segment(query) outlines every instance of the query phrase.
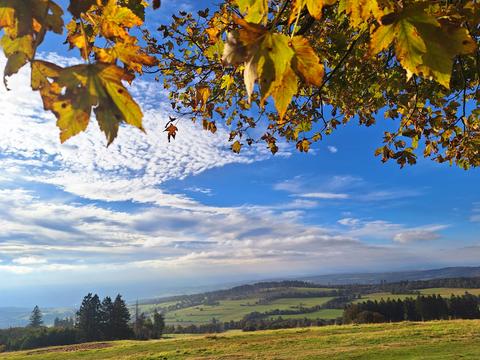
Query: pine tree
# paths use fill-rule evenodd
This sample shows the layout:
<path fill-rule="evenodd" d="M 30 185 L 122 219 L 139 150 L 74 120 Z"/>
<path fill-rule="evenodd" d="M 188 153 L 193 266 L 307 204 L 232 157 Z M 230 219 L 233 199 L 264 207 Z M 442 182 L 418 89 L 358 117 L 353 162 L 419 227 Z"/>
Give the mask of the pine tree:
<path fill-rule="evenodd" d="M 43 326 L 43 316 L 38 306 L 35 306 L 31 313 L 29 326 L 33 328 L 38 328 Z"/>
<path fill-rule="evenodd" d="M 155 309 L 153 317 L 153 332 L 152 337 L 156 339 L 157 339 L 161 338 L 164 331 L 165 325 L 165 320 L 163 314 L 160 313 Z"/>
<path fill-rule="evenodd" d="M 110 340 L 114 339 L 112 319 L 113 319 L 113 303 L 110 297 L 106 296 L 103 300 L 101 305 L 100 314 L 101 330 L 103 339 Z"/>
<path fill-rule="evenodd" d="M 92 295 L 90 292 L 83 300 L 80 308 L 77 313 L 77 327 L 79 331 L 81 340 L 88 341 L 95 341 L 101 339 L 101 317 L 100 312 L 101 304 L 98 295 Z"/>
<path fill-rule="evenodd" d="M 115 299 L 113 303 L 112 314 L 111 320 L 112 334 L 114 339 L 126 339 L 132 337 L 132 330 L 129 325 L 131 317 L 128 309 L 125 302 L 119 293 Z"/>

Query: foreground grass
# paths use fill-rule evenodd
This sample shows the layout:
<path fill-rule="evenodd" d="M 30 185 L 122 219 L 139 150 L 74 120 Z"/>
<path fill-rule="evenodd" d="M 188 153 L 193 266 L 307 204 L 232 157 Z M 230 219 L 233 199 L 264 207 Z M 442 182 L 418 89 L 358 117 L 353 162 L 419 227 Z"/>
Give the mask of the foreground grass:
<path fill-rule="evenodd" d="M 144 342 L 124 341 L 100 344 L 98 349 L 72 351 L 68 347 L 0 355 L 0 359 L 11 360 L 24 360 L 81 359 L 85 360 L 112 359 L 156 360 L 169 359 L 216 359 L 329 359 L 379 359 L 383 360 L 406 359 L 478 359 L 480 352 L 480 320 L 469 321 L 440 321 L 425 323 L 411 323 L 381 324 L 354 326 L 333 326 L 318 328 L 295 329 L 249 333 L 232 333 L 195 337 L 187 337 Z"/>

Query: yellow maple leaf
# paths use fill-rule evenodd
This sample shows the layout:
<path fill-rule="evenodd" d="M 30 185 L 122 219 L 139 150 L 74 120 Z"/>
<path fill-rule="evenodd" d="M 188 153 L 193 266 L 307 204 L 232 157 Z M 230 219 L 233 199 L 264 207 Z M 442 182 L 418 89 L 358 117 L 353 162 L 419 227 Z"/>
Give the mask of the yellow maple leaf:
<path fill-rule="evenodd" d="M 296 73 L 308 84 L 319 86 L 322 84 L 324 73 L 324 67 L 314 50 L 311 46 L 306 38 L 299 36 L 294 36 L 291 43 L 295 53 L 292 62 L 292 66 Z"/>
<path fill-rule="evenodd" d="M 411 6 L 398 13 L 388 15 L 387 25 L 381 25 L 374 31 L 371 37 L 370 50 L 373 56 L 394 44 L 396 57 L 407 72 L 407 79 L 416 74 L 437 81 L 449 89 L 454 56 L 475 52 L 477 47 L 476 43 L 465 28 L 460 27 L 456 24 L 450 23 L 444 20 L 439 21 L 427 12 L 428 4 L 420 3 Z"/>
<path fill-rule="evenodd" d="M 108 3 L 103 8 L 102 16 L 96 16 L 97 22 L 100 27 L 100 32 L 106 39 L 114 39 L 119 38 L 125 40 L 131 38 L 126 29 L 142 25 L 143 21 L 137 16 L 129 8 L 118 5 L 116 0 L 108 0 Z"/>
<path fill-rule="evenodd" d="M 106 135 L 109 145 L 117 135 L 119 125 L 124 122 L 134 126 L 143 131 L 142 122 L 143 115 L 139 106 L 133 99 L 124 86 L 121 80 L 132 80 L 131 76 L 122 69 L 114 65 L 102 64 L 84 64 L 72 66 L 62 69 L 52 67 L 43 63 L 36 63 L 32 81 L 35 86 L 44 89 L 41 93 L 45 107 L 53 112 L 57 118 L 57 125 L 60 129 L 60 141 L 64 142 L 73 136 L 85 130 L 89 122 L 92 110 L 94 110 L 101 129 Z M 46 81 L 47 78 L 52 78 L 53 82 Z"/>
<path fill-rule="evenodd" d="M 105 63 L 115 63 L 117 59 L 121 61 L 129 68 L 141 74 L 143 66 L 153 66 L 158 63 L 156 58 L 145 53 L 143 51 L 141 47 L 135 44 L 119 42 L 112 47 L 106 48 L 94 48 L 94 51 L 98 60 Z"/>

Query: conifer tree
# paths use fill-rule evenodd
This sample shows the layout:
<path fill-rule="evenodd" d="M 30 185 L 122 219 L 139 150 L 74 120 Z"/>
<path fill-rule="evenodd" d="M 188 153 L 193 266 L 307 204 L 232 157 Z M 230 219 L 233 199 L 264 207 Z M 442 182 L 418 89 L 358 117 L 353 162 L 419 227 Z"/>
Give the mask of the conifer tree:
<path fill-rule="evenodd" d="M 111 327 L 112 335 L 114 339 L 126 339 L 132 337 L 132 330 L 129 325 L 130 320 L 131 318 L 130 313 L 125 302 L 122 298 L 120 294 L 118 294 L 113 303 L 112 310 L 111 323 Z"/>
<path fill-rule="evenodd" d="M 80 339 L 86 341 L 93 341 L 100 340 L 101 336 L 101 319 L 100 312 L 101 304 L 98 295 L 92 295 L 90 292 L 83 300 L 80 308 L 77 313 L 77 327 L 79 331 Z"/>
<path fill-rule="evenodd" d="M 165 322 L 164 315 L 160 313 L 155 309 L 153 317 L 153 332 L 152 337 L 156 339 L 157 339 L 161 338 L 164 331 L 165 326 Z"/>
<path fill-rule="evenodd" d="M 30 318 L 30 321 L 29 326 L 33 328 L 38 328 L 43 326 L 43 316 L 41 311 L 39 307 L 36 305 L 32 311 Z"/>
<path fill-rule="evenodd" d="M 114 338 L 113 331 L 113 326 L 112 322 L 113 316 L 113 303 L 111 298 L 108 296 L 103 299 L 101 304 L 100 315 L 102 338 L 106 340 L 111 340 Z"/>

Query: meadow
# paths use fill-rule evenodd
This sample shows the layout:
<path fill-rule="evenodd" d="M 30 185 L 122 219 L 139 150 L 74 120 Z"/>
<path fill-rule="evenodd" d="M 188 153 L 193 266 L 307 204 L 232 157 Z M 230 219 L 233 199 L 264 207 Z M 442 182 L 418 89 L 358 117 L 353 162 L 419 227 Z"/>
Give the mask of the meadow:
<path fill-rule="evenodd" d="M 291 288 L 264 289 L 254 294 L 246 295 L 240 299 L 230 299 L 220 300 L 215 304 L 211 305 L 205 304 L 185 307 L 165 312 L 166 323 L 170 325 L 197 325 L 209 323 L 214 319 L 221 322 L 236 321 L 253 312 L 265 312 L 277 309 L 282 310 L 295 310 L 301 308 L 307 308 L 325 304 L 334 297 L 323 296 L 307 298 L 297 297 L 293 298 L 287 297 L 262 303 L 261 300 L 270 290 L 287 294 L 291 292 L 300 293 L 330 291 L 335 289 L 329 288 L 305 288 L 289 287 Z M 342 317 L 343 309 L 324 308 L 317 311 L 281 316 L 285 319 L 316 319 L 333 320 Z M 452 295 L 462 295 L 466 292 L 475 295 L 480 295 L 480 289 L 466 288 L 429 288 L 417 290 L 421 294 L 427 295 L 436 294 L 445 297 Z M 389 292 L 376 292 L 369 294 L 363 294 L 360 299 L 353 301 L 358 303 L 369 300 L 376 301 L 383 299 L 402 299 L 418 296 L 414 294 L 393 294 Z M 139 305 L 140 311 L 151 313 L 155 308 L 164 309 L 177 303 L 175 301 L 159 302 Z M 132 314 L 135 309 L 131 308 Z M 274 318 L 279 316 L 270 316 Z"/>
<path fill-rule="evenodd" d="M 480 296 L 480 289 L 460 288 L 429 288 L 427 289 L 422 289 L 418 290 L 420 294 L 425 295 L 439 295 L 446 298 L 450 297 L 452 295 L 457 295 L 455 296 L 463 295 L 467 292 L 473 295 Z M 365 301 L 369 300 L 374 301 L 379 301 L 383 298 L 385 300 L 389 298 L 393 300 L 394 299 L 398 299 L 403 300 L 410 297 L 416 297 L 416 294 L 394 294 L 387 292 L 379 292 L 366 295 L 362 295 L 361 299 L 355 300 L 356 303 Z"/>
<path fill-rule="evenodd" d="M 287 360 L 300 359 L 312 360 L 317 359 L 363 359 L 367 360 L 426 359 L 478 359 L 480 352 L 480 320 L 458 320 L 421 323 L 408 322 L 385 324 L 330 326 L 325 327 L 264 331 L 246 333 L 235 331 L 217 335 L 186 336 L 150 341 L 124 341 L 87 344 L 52 348 L 5 354 L 0 354 L 1 360 L 91 360 L 114 359 L 150 360 L 199 359 L 205 360 L 236 359 L 283 359 Z"/>
<path fill-rule="evenodd" d="M 239 300 L 221 300 L 218 305 L 201 305 L 182 309 L 167 313 L 165 319 L 167 323 L 180 325 L 185 324 L 200 324 L 209 322 L 214 318 L 223 322 L 234 320 L 235 321 L 241 320 L 244 316 L 255 311 L 260 312 L 264 312 L 277 309 L 283 310 L 294 309 L 301 307 L 311 307 L 324 304 L 333 297 L 316 297 L 314 298 L 285 298 L 272 301 L 267 304 L 257 304 L 258 298 L 250 298 Z M 306 314 L 301 316 L 305 317 Z"/>

